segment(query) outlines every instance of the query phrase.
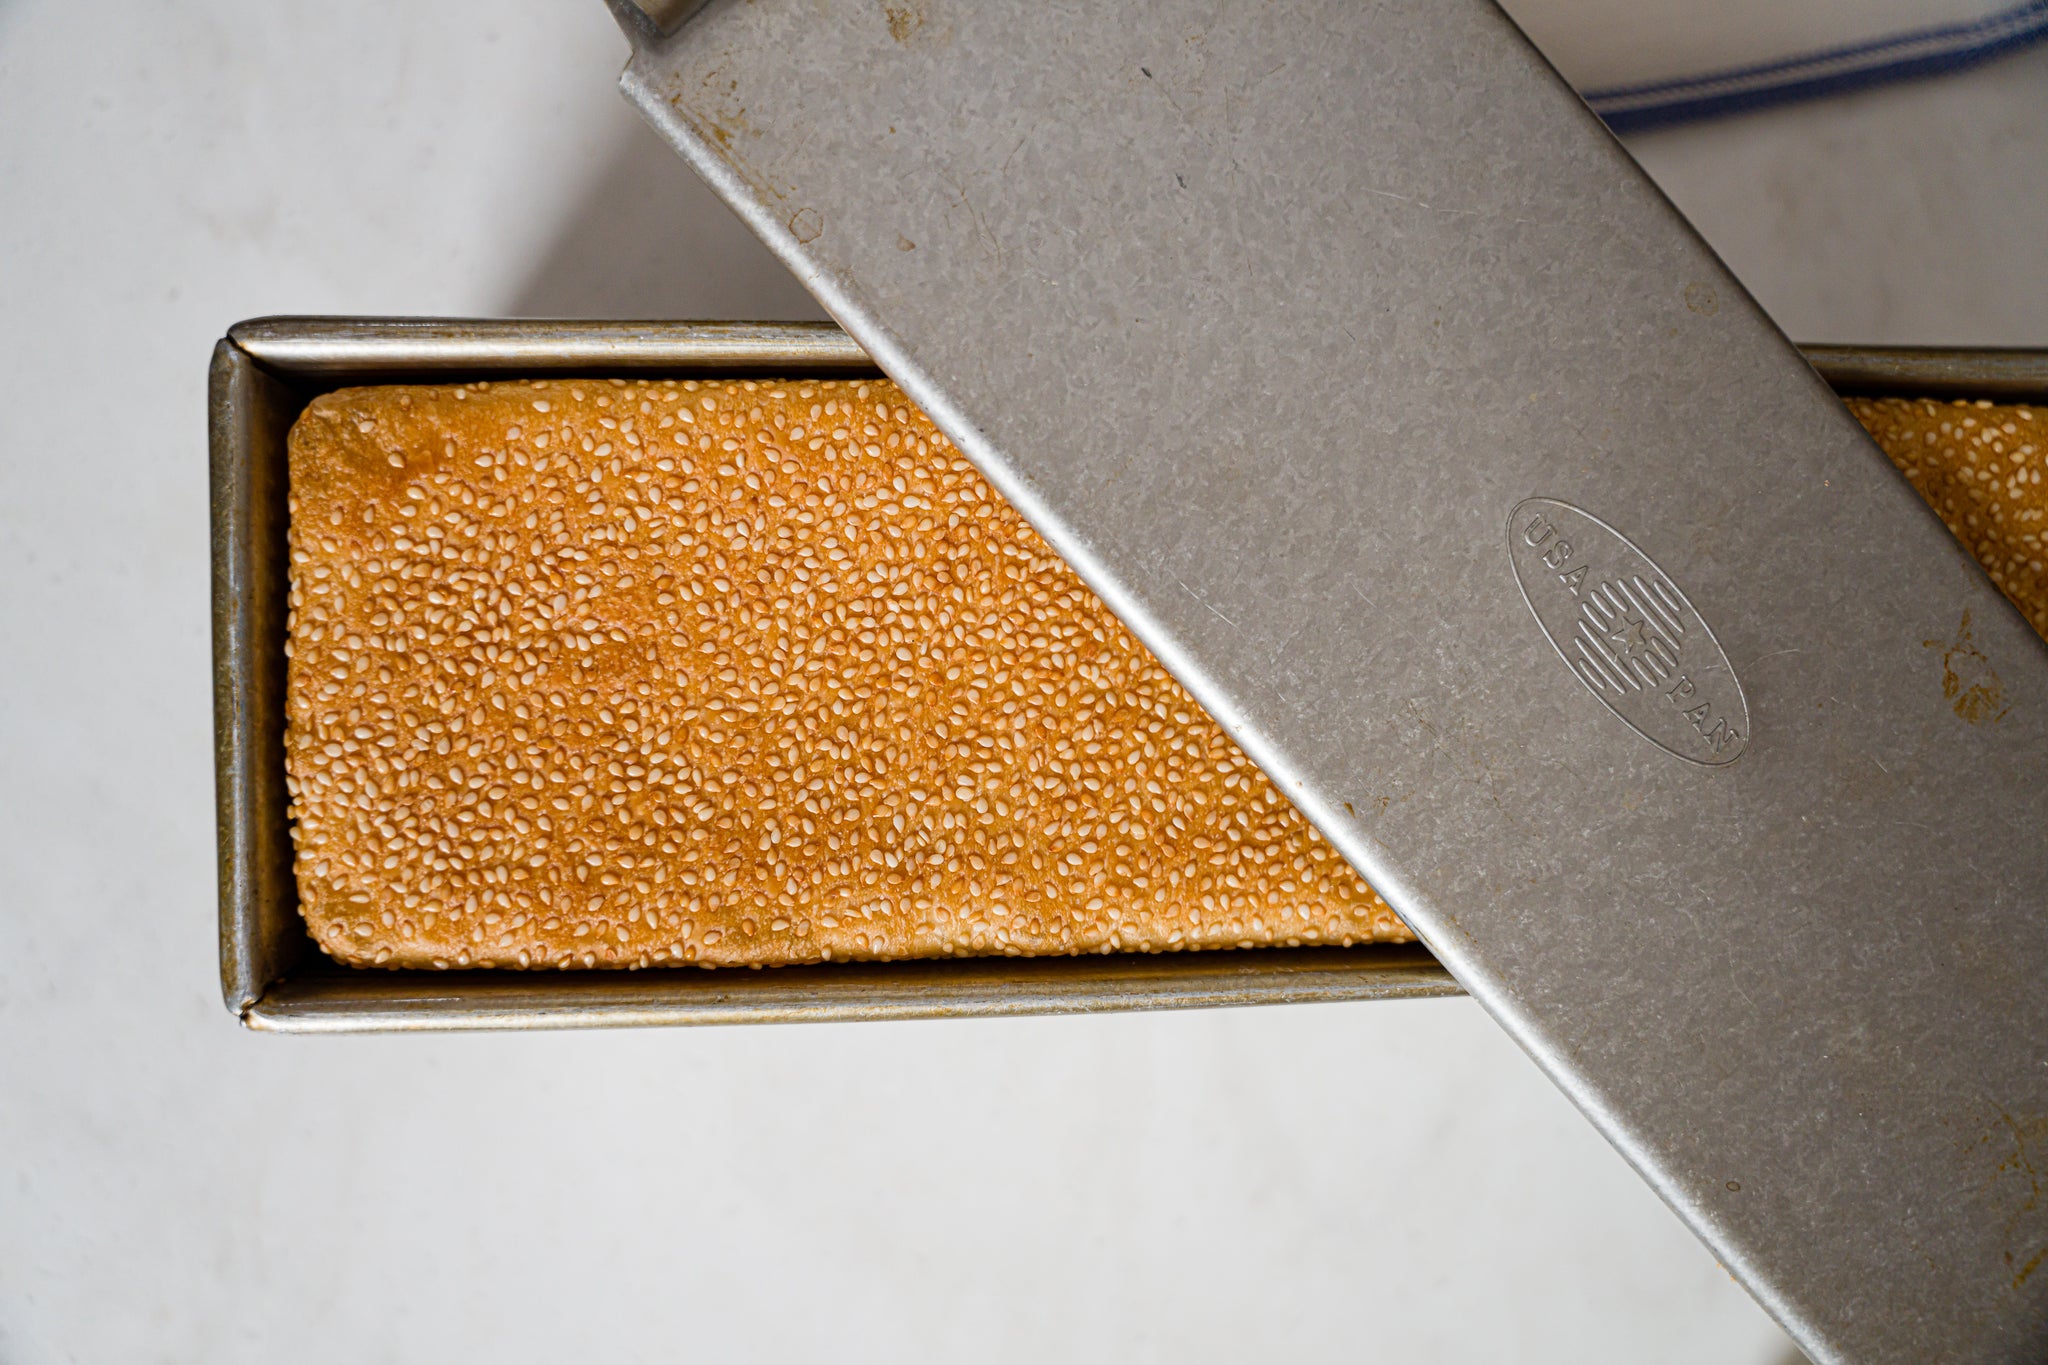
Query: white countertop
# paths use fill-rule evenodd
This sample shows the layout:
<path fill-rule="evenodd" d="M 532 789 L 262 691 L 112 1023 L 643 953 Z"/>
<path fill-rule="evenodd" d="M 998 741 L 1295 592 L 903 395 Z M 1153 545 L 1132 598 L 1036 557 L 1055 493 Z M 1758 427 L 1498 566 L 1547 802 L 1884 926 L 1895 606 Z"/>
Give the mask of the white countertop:
<path fill-rule="evenodd" d="M 0 987 L 0 1361 L 749 1359 L 1714 1361 L 1777 1365 L 1798 1359 L 1781 1334 L 1472 1002 L 1466 1000 L 1095 1018 L 563 1035 L 298 1039 L 245 1034 L 221 1007 L 216 981 L 204 392 L 209 345 L 235 319 L 272 312 L 798 318 L 818 310 L 612 93 L 625 48 L 597 0 L 319 4 L 220 0 L 123 7 L 15 0 L 0 11 Z M 2048 50 L 1959 78 L 1651 137 L 1635 150 L 1789 331 L 1803 340 L 2048 343 Z"/>

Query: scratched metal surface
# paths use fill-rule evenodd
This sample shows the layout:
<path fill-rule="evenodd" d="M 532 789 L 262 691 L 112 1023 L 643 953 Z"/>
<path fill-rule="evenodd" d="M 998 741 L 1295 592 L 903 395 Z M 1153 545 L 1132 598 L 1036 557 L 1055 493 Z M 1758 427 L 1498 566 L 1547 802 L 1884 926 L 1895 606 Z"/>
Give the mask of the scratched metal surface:
<path fill-rule="evenodd" d="M 622 83 L 637 105 L 1174 670 L 1817 1359 L 2048 1358 L 2048 1209 L 2028 1162 L 2048 1141 L 2048 654 L 1786 342 L 1505 18 L 1484 0 L 1159 0 L 1143 7 L 713 0 L 665 37 L 613 0 L 637 50 Z M 1506 518 L 1531 497 L 1578 507 L 1642 552 L 1711 628 L 1739 680 L 1750 725 L 1737 761 L 1703 766 L 1643 738 L 1563 664 L 1516 586 Z"/>

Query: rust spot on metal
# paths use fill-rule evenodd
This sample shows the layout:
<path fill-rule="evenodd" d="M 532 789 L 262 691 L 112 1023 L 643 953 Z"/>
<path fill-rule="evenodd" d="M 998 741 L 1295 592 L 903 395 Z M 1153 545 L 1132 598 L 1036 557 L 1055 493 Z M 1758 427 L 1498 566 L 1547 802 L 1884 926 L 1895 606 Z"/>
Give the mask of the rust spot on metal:
<path fill-rule="evenodd" d="M 921 6 L 913 5 L 890 6 L 884 5 L 884 13 L 891 36 L 897 43 L 906 43 L 925 22 L 925 16 Z"/>
<path fill-rule="evenodd" d="M 938 48 L 949 46 L 953 36 L 952 24 L 944 5 L 938 6 L 936 15 L 931 0 L 883 0 L 882 14 L 891 38 L 899 45 L 911 48 L 927 47 Z"/>
<path fill-rule="evenodd" d="M 1975 645 L 1971 612 L 1965 608 L 1954 641 L 1923 640 L 1923 647 L 1943 650 L 1943 696 L 1950 701 L 1956 714 L 1968 724 L 1996 723 L 2007 714 L 2003 684 L 1987 656 Z"/>
<path fill-rule="evenodd" d="M 2014 1272 L 2011 1287 L 2018 1291 L 2048 1258 L 2048 1242 L 2043 1242 L 2039 1219 L 2043 1196 L 2042 1174 L 2033 1162 L 2033 1149 L 2048 1136 L 2048 1114 L 2014 1114 L 1997 1103 L 1986 1102 L 1989 1115 L 1980 1112 L 1974 1122 L 1965 1120 L 1973 1135 L 1957 1144 L 1978 1171 L 1983 1171 L 1980 1161 L 1990 1161 L 1989 1174 L 1982 1177 L 1984 1187 L 1999 1192 L 2008 1200 L 2002 1235 L 2008 1244 L 2002 1260 Z"/>
<path fill-rule="evenodd" d="M 799 243 L 808 243 L 816 239 L 823 231 L 823 217 L 815 208 L 805 207 L 796 211 L 789 220 L 788 225 L 791 232 Z"/>

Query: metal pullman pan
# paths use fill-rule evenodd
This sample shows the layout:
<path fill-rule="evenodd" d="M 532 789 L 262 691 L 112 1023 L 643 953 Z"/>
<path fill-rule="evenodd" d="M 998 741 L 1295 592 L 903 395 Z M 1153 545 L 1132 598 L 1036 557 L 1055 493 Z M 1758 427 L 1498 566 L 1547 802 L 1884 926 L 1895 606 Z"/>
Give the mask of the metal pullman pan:
<path fill-rule="evenodd" d="M 313 396 L 348 385 L 554 376 L 656 374 L 701 377 L 880 376 L 862 349 L 833 324 L 500 321 L 267 317 L 238 324 L 214 347 L 209 395 L 220 966 L 225 1004 L 250 1028 L 288 1033 L 559 1028 L 1048 1014 L 1427 997 L 1461 994 L 1450 974 L 1420 945 L 842 964 L 771 970 L 662 969 L 643 972 L 365 971 L 327 960 L 303 928 L 293 881 L 283 758 L 288 429 Z M 1806 347 L 1808 358 L 1839 393 L 2048 401 L 2048 352 Z"/>

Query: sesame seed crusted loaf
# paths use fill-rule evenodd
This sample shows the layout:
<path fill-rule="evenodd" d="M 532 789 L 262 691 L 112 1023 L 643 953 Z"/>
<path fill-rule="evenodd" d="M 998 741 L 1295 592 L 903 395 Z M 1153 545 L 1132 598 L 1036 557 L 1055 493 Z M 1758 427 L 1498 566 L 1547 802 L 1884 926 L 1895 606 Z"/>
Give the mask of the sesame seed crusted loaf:
<path fill-rule="evenodd" d="M 1407 940 L 1407 929 L 897 388 L 884 382 L 559 382 L 343 390 L 316 399 L 292 430 L 287 760 L 301 907 L 314 938 L 344 962 L 412 967 L 608 967 L 756 965 L 980 954 L 1057 954 Z"/>
<path fill-rule="evenodd" d="M 2048 633 L 2048 485 L 2042 479 L 2048 465 L 2048 414 L 2028 406 L 1996 406 L 1986 401 L 1881 399 L 1848 399 L 1852 412 L 2005 594 L 2045 639 Z"/>

